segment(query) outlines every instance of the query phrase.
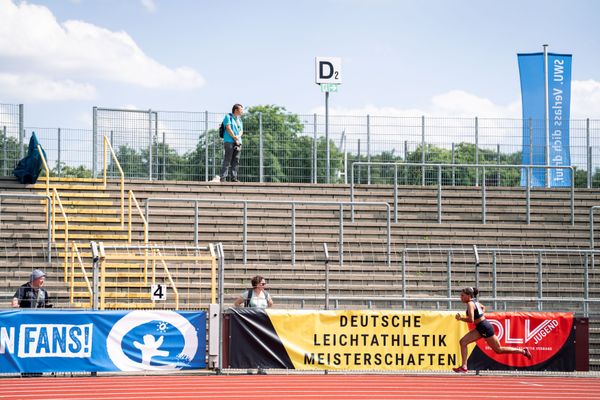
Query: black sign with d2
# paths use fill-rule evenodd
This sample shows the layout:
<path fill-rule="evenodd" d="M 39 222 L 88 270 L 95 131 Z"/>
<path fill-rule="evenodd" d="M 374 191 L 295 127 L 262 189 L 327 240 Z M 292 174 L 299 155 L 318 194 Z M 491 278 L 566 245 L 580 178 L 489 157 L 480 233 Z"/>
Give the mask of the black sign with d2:
<path fill-rule="evenodd" d="M 315 57 L 315 82 L 318 84 L 342 84 L 341 62 L 341 58 L 337 57 Z"/>

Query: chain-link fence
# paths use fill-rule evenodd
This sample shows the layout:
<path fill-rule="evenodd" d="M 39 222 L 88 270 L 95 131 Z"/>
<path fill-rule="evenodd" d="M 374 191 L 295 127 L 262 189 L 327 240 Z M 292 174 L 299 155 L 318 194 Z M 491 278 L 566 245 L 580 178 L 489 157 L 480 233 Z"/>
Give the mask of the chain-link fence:
<path fill-rule="evenodd" d="M 325 134 L 325 116 L 314 114 L 293 114 L 275 106 L 262 106 L 249 109 L 243 118 L 245 135 L 239 174 L 242 180 L 250 182 L 348 183 L 350 166 L 354 161 L 477 164 L 524 164 L 523 150 L 528 160 L 534 155 L 546 154 L 546 148 L 535 145 L 532 138 L 545 128 L 544 121 L 534 120 L 479 118 L 460 118 L 361 116 L 329 116 L 327 138 Z M 0 105 L 0 173 L 8 176 L 25 151 L 28 137 L 35 131 L 46 150 L 53 176 L 97 176 L 102 168 L 102 137 L 108 136 L 127 177 L 156 180 L 208 181 L 219 171 L 223 154 L 222 141 L 218 136 L 218 127 L 225 113 L 111 109 L 94 107 L 93 129 L 43 128 L 23 128 L 23 105 Z M 577 187 L 600 187 L 599 161 L 600 145 L 600 120 L 581 119 L 570 121 L 569 146 L 571 165 L 576 167 L 575 179 Z M 376 183 L 368 176 L 357 176 L 357 182 Z"/>

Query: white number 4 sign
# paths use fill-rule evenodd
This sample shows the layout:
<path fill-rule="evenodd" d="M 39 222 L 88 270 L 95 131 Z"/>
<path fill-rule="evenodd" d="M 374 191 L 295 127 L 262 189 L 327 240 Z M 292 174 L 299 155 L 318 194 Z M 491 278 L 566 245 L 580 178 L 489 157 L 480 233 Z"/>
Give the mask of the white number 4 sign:
<path fill-rule="evenodd" d="M 161 284 L 157 284 L 155 285 L 151 285 L 151 297 L 152 301 L 165 301 L 167 296 L 167 291 L 165 286 Z"/>

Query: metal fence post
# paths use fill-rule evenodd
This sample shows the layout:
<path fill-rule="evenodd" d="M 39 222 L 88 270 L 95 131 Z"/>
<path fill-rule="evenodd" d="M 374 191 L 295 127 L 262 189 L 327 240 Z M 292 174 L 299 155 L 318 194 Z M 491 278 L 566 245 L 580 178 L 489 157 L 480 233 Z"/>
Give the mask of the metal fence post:
<path fill-rule="evenodd" d="M 98 110 L 95 105 L 93 108 L 93 119 L 92 142 L 92 176 L 94 179 L 97 175 L 96 173 L 97 163 L 97 155 L 98 151 L 97 146 L 98 124 Z M 112 137 L 112 130 L 111 135 Z"/>
<path fill-rule="evenodd" d="M 370 116 L 368 113 L 367 116 L 367 162 L 371 163 L 371 144 L 370 125 Z M 367 182 L 370 186 L 371 182 L 371 168 L 370 163 L 367 167 Z"/>
<path fill-rule="evenodd" d="M 584 307 L 583 313 L 584 311 L 584 317 L 588 317 L 588 305 L 587 300 L 589 300 L 589 259 L 588 254 L 587 252 L 585 257 L 584 272 Z"/>
<path fill-rule="evenodd" d="M 60 178 L 61 175 L 61 128 L 57 128 L 57 173 Z"/>
<path fill-rule="evenodd" d="M 447 282 L 447 295 L 449 299 L 452 298 L 452 254 L 451 250 L 448 250 L 447 257 L 447 272 L 448 270 L 447 277 L 448 281 Z M 451 301 L 452 300 L 448 300 L 448 309 L 452 309 Z"/>
<path fill-rule="evenodd" d="M 3 125 L 3 175 L 6 176 L 8 175 L 7 168 L 8 158 L 7 160 L 8 155 L 8 151 L 7 146 L 8 148 L 7 131 L 7 127 Z"/>
<path fill-rule="evenodd" d="M 243 204 L 243 259 L 243 265 L 246 266 L 247 264 L 247 257 L 248 235 L 248 205 L 247 201 L 244 201 Z"/>
<path fill-rule="evenodd" d="M 592 168 L 591 147 L 590 138 L 590 120 L 588 117 L 586 120 L 586 146 L 587 164 L 586 162 L 587 168 L 587 187 L 588 189 L 592 187 L 592 177 L 593 173 Z M 576 179 L 572 175 L 572 180 Z"/>
<path fill-rule="evenodd" d="M 329 129 L 329 112 L 328 106 L 329 92 L 325 92 L 325 138 L 326 144 L 325 148 L 326 152 L 326 178 L 325 183 L 330 184 L 330 152 Z"/>
<path fill-rule="evenodd" d="M 501 176 L 499 167 L 496 172 L 496 186 L 501 186 L 500 182 L 501 180 Z M 497 144 L 497 165 L 500 165 L 501 158 L 500 149 L 500 144 Z"/>
<path fill-rule="evenodd" d="M 194 245 L 198 247 L 199 235 L 198 229 L 199 221 L 199 206 L 198 201 L 195 201 L 194 204 Z"/>
<path fill-rule="evenodd" d="M 223 368 L 223 328 L 224 290 L 224 278 L 225 264 L 224 251 L 222 243 L 218 243 L 216 246 L 218 258 L 218 285 L 219 317 L 219 340 L 218 363 L 218 374 Z"/>
<path fill-rule="evenodd" d="M 543 276 L 542 269 L 542 251 L 538 252 L 538 263 L 537 261 L 538 267 L 538 311 L 542 311 L 543 284 L 542 280 Z"/>
<path fill-rule="evenodd" d="M 99 255 L 98 250 L 97 243 L 91 240 L 90 245 L 92 256 L 93 280 L 93 288 L 92 307 L 95 312 L 99 309 Z"/>
<path fill-rule="evenodd" d="M 479 140 L 478 121 L 478 117 L 475 117 L 475 164 L 479 164 Z M 476 169 L 476 186 L 479 186 L 479 171 L 480 170 Z"/>
<path fill-rule="evenodd" d="M 455 154 L 455 144 L 456 143 L 452 142 L 451 149 L 451 164 L 455 164 L 456 163 Z M 455 186 L 455 167 L 452 167 L 451 173 L 452 179 L 452 186 Z"/>
<path fill-rule="evenodd" d="M 344 253 L 344 222 L 343 207 L 343 203 L 339 203 L 339 214 L 340 212 L 339 221 L 339 243 L 338 247 L 339 253 L 339 265 L 341 266 L 343 265 Z"/>
<path fill-rule="evenodd" d="M 292 203 L 291 218 L 291 260 L 292 266 L 295 266 L 296 236 L 296 208 L 295 203 Z"/>
<path fill-rule="evenodd" d="M 24 147 L 25 132 L 24 123 L 24 106 L 23 104 L 19 104 L 19 159 L 23 158 L 25 154 Z"/>
<path fill-rule="evenodd" d="M 148 140 L 149 138 L 148 151 L 149 155 L 148 156 L 148 167 L 149 181 L 152 181 L 152 177 L 153 155 L 153 146 L 152 123 L 152 111 L 150 108 L 148 111 Z"/>
<path fill-rule="evenodd" d="M 492 255 L 492 295 L 494 299 L 494 309 L 497 309 L 497 300 L 496 302 L 497 294 L 497 254 L 495 250 L 493 250 Z"/>
<path fill-rule="evenodd" d="M 398 164 L 394 164 L 394 222 L 397 223 L 398 221 Z"/>
<path fill-rule="evenodd" d="M 329 255 L 328 248 L 326 243 L 323 243 L 324 254 L 325 260 L 325 310 L 329 310 L 329 259 Z"/>
<path fill-rule="evenodd" d="M 208 112 L 209 111 L 205 110 L 205 126 L 204 130 L 205 158 L 205 181 L 209 181 L 209 143 L 208 122 Z"/>
<path fill-rule="evenodd" d="M 526 221 L 527 225 L 529 225 L 531 221 L 531 189 L 532 167 L 527 167 L 527 171 L 526 200 Z"/>
<path fill-rule="evenodd" d="M 407 253 L 405 247 L 402 251 L 402 294 L 403 302 L 402 300 L 403 305 L 403 309 L 406 309 L 406 292 L 407 294 L 406 285 L 406 261 Z"/>
<path fill-rule="evenodd" d="M 485 167 L 482 167 L 482 186 L 481 184 L 482 192 L 482 223 L 486 225 L 486 213 L 487 209 L 486 198 L 486 172 Z M 476 168 L 477 171 L 480 168 Z"/>
<path fill-rule="evenodd" d="M 533 164 L 533 129 L 532 118 L 530 117 L 528 121 L 529 125 L 529 164 Z"/>
<path fill-rule="evenodd" d="M 313 150 L 312 155 L 313 153 L 312 166 L 312 182 L 317 185 L 318 178 L 318 174 L 317 151 L 318 144 L 317 137 L 317 115 L 315 112 L 313 115 Z"/>
<path fill-rule="evenodd" d="M 425 118 L 424 114 L 421 118 L 421 148 L 422 146 L 421 155 L 421 163 L 423 164 L 422 169 L 422 186 L 425 186 L 425 133 Z"/>
<path fill-rule="evenodd" d="M 166 134 L 167 133 L 163 132 L 162 137 L 163 150 L 162 163 L 162 181 L 166 180 L 167 176 L 166 174 L 167 166 L 167 161 L 166 142 Z"/>
<path fill-rule="evenodd" d="M 437 203 L 438 213 L 438 223 L 442 223 L 442 174 L 441 165 L 438 165 L 437 172 L 438 188 L 437 199 L 438 205 Z"/>
<path fill-rule="evenodd" d="M 259 124 L 259 182 L 262 183 L 264 182 L 264 140 L 263 129 L 262 112 L 258 112 Z"/>

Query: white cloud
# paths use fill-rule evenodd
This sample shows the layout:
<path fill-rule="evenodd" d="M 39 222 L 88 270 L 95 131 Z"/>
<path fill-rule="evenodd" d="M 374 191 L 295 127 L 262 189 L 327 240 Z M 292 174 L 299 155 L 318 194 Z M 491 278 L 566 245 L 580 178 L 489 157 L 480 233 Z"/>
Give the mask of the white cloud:
<path fill-rule="evenodd" d="M 198 72 L 189 67 L 171 68 L 162 64 L 145 54 L 127 32 L 115 32 L 86 22 L 73 20 L 59 23 L 48 8 L 23 2 L 17 5 L 11 0 L 0 0 L 0 46 L 0 61 L 5 72 L 11 70 L 15 74 L 32 74 L 45 77 L 49 82 L 71 82 L 76 86 L 88 87 L 90 81 L 98 79 L 117 82 L 149 88 L 163 88 L 187 90 L 199 87 L 204 84 L 204 79 Z M 154 2 L 148 1 L 146 6 L 150 8 Z M 86 81 L 78 84 L 72 80 Z"/>
<path fill-rule="evenodd" d="M 156 11 L 156 7 L 157 8 L 155 3 L 154 0 L 140 0 L 142 5 L 148 12 L 152 13 Z"/>
<path fill-rule="evenodd" d="M 494 104 L 491 100 L 481 97 L 459 90 L 454 90 L 437 95 L 432 98 L 429 105 L 424 108 L 413 108 L 405 109 L 388 106 L 384 107 L 379 107 L 372 105 L 367 105 L 364 107 L 352 109 L 344 108 L 331 108 L 330 113 L 340 115 L 364 115 L 398 117 L 418 117 L 422 116 L 437 117 L 449 117 L 472 118 L 476 116 L 483 118 L 519 118 L 520 108 L 520 102 L 516 101 L 504 106 Z M 317 113 L 324 114 L 324 107 L 320 107 L 312 111 Z"/>
<path fill-rule="evenodd" d="M 577 119 L 586 118 L 590 118 L 595 119 L 600 118 L 600 82 L 592 80 L 587 80 L 585 81 L 573 81 L 571 91 L 572 89 L 571 98 L 571 118 Z"/>
<path fill-rule="evenodd" d="M 92 85 L 83 83 L 78 83 L 71 80 L 56 80 L 50 79 L 34 74 L 21 74 L 23 75 L 4 73 L 0 73 L 0 87 L 3 95 L 14 99 L 18 102 L 30 101 L 67 100 L 89 100 L 95 98 L 95 89 Z"/>

